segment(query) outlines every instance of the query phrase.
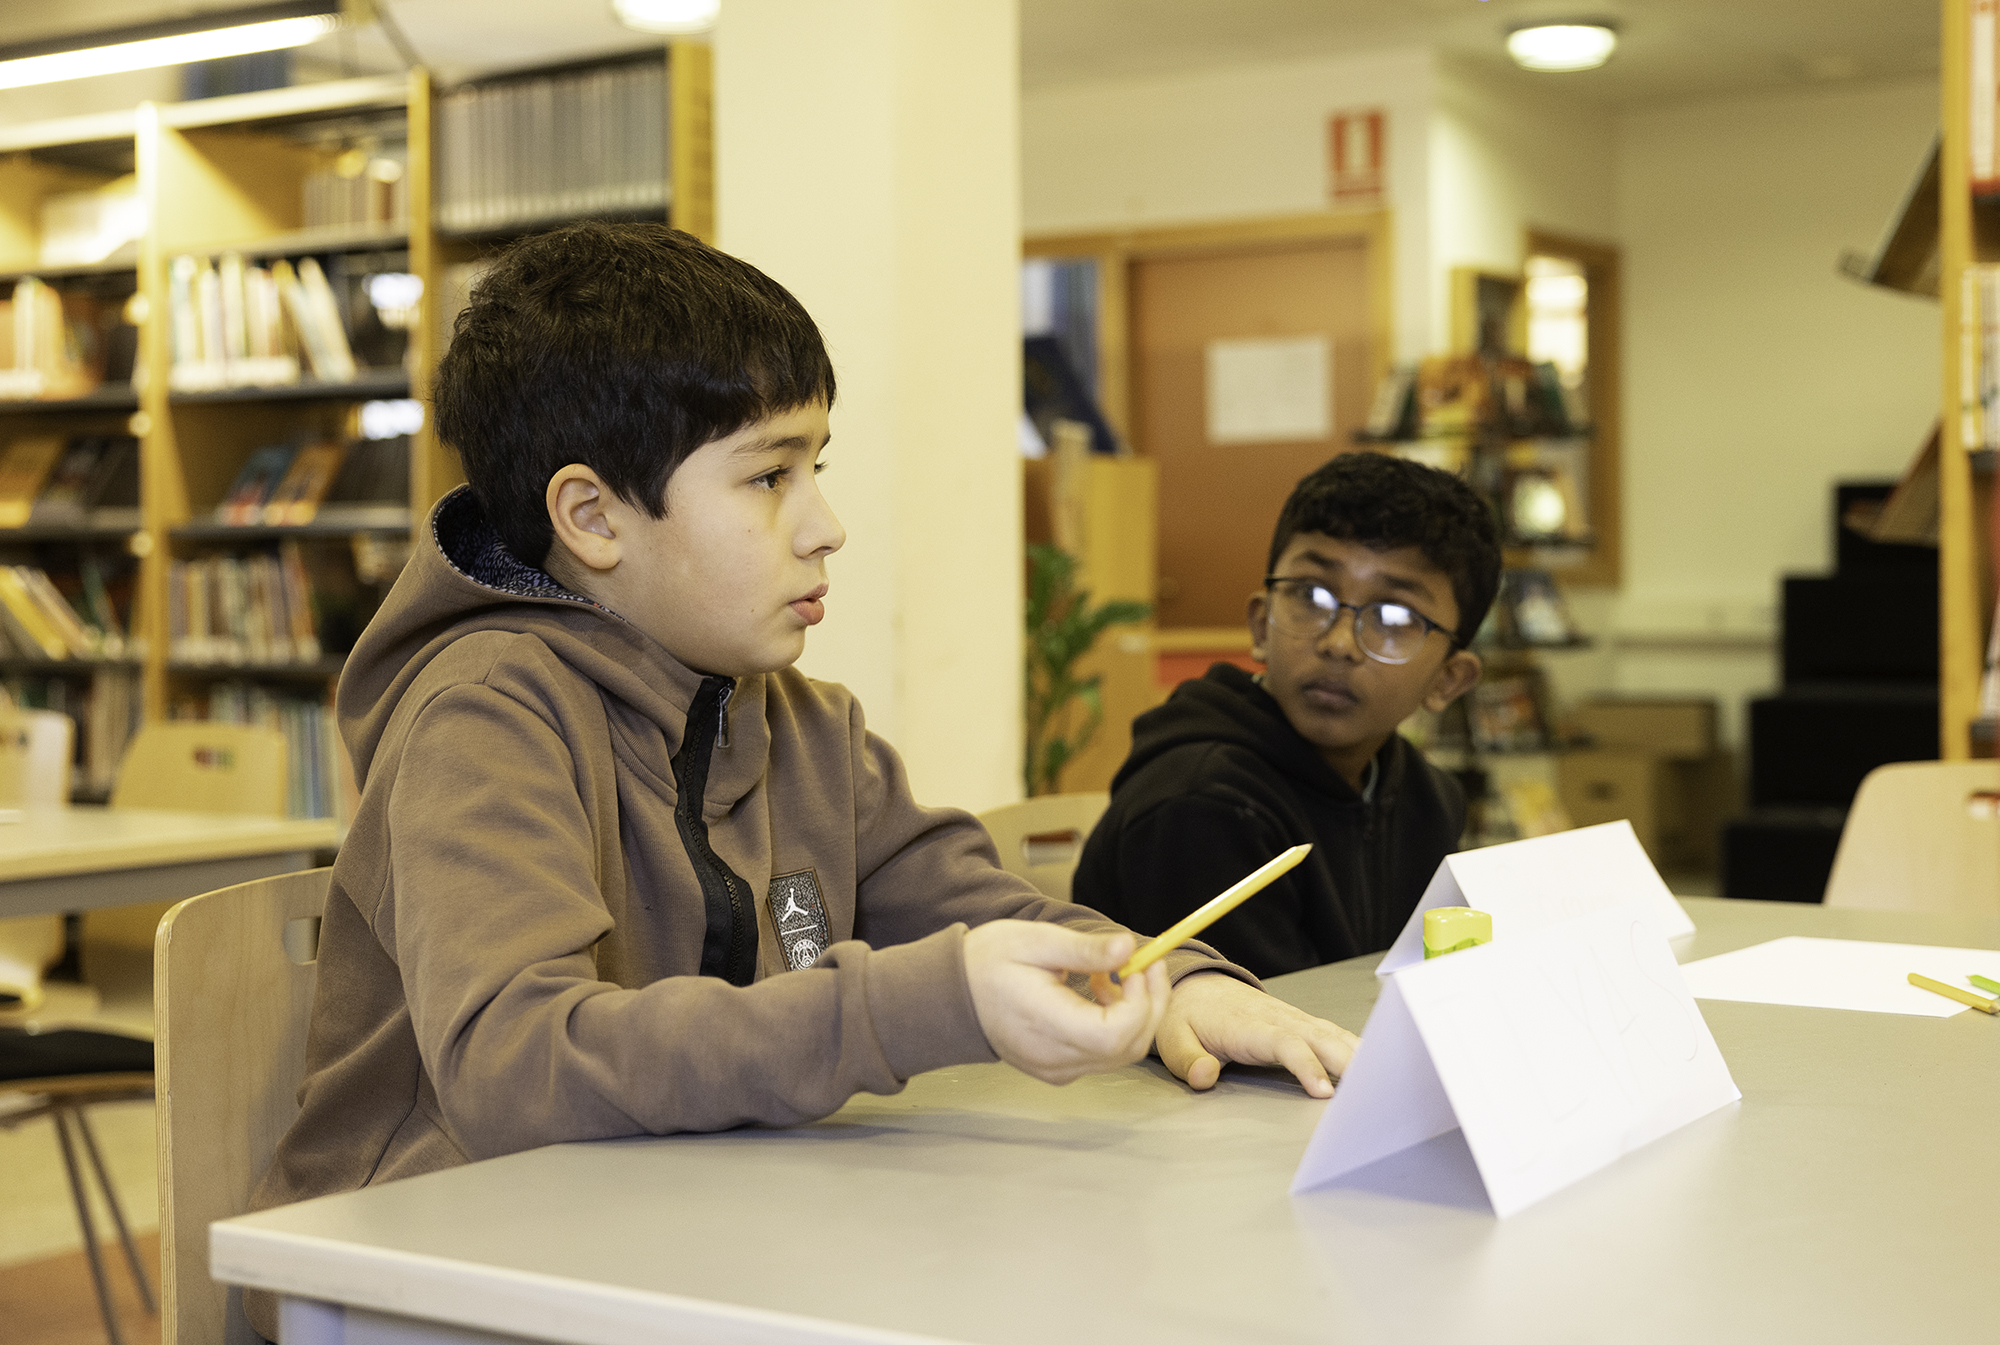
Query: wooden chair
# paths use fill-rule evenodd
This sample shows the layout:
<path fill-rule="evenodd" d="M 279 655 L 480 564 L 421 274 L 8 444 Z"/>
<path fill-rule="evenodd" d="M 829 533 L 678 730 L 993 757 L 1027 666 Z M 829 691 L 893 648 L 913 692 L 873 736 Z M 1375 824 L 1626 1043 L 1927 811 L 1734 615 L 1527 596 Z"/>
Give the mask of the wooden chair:
<path fill-rule="evenodd" d="M 208 721 L 168 721 L 144 726 L 127 746 L 110 799 L 112 806 L 283 817 L 287 811 L 289 783 L 286 736 L 276 729 Z"/>
<path fill-rule="evenodd" d="M 155 946 L 156 1118 L 161 1199 L 162 1345 L 257 1345 L 258 1338 L 241 1312 L 240 1290 L 215 1283 L 208 1272 L 208 1224 L 246 1211 L 252 1190 L 298 1109 L 295 1095 L 304 1070 L 306 1031 L 314 991 L 319 930 L 331 869 L 320 869 L 249 882 L 188 899 L 171 908 L 159 927 Z"/>
<path fill-rule="evenodd" d="M 1824 898 L 1828 906 L 1959 913 L 2000 914 L 2000 764 L 1993 761 L 1951 762 L 1935 761 L 1892 764 L 1877 768 L 1864 779 L 1847 817 Z"/>
<path fill-rule="evenodd" d="M 143 726 L 127 747 L 109 801 L 115 807 L 279 817 L 286 815 L 288 799 L 288 748 L 284 733 L 276 729 L 207 721 L 170 721 Z M 169 903 L 106 907 L 85 914 L 78 956 L 82 979 L 88 982 L 145 978 L 152 961 L 156 929 Z"/>
<path fill-rule="evenodd" d="M 1109 804 L 1108 792 L 1043 795 L 986 811 L 978 816 L 996 843 L 1002 868 L 1024 877 L 1051 899 L 1069 901 L 1072 876 L 1086 838 Z"/>

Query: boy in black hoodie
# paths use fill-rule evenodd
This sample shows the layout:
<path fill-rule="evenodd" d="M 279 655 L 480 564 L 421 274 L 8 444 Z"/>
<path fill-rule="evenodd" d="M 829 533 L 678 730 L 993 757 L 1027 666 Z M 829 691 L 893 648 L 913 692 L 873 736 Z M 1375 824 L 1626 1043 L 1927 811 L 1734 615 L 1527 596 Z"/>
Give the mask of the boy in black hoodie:
<path fill-rule="evenodd" d="M 1359 451 L 1337 457 L 1302 480 L 1283 507 L 1271 544 L 1267 579 L 1247 604 L 1253 656 L 1267 666 L 1261 675 L 1221 662 L 1135 721 L 1132 752 L 1114 780 L 1111 804 L 1084 848 L 1073 886 L 1073 898 L 1142 933 L 1160 931 L 1289 845 L 1315 843 L 1306 862 L 1205 932 L 1208 943 L 1261 977 L 1387 949 L 1403 926 L 1442 857 L 1454 850 L 1466 816 L 1462 789 L 1395 731 L 1420 706 L 1439 711 L 1478 682 L 1481 662 L 1467 647 L 1497 592 L 1502 560 L 1490 510 L 1466 484 L 1447 473 L 1384 455 Z"/>

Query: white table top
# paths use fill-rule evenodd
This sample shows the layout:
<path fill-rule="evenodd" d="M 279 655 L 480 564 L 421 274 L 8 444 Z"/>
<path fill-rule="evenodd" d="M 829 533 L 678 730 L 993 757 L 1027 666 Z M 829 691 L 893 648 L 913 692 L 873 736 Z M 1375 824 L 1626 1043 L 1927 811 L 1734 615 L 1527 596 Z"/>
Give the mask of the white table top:
<path fill-rule="evenodd" d="M 0 883 L 289 852 L 329 849 L 337 845 L 337 826 L 331 819 L 297 819 L 80 806 L 0 814 L 17 820 L 0 820 Z"/>
<path fill-rule="evenodd" d="M 212 1268 L 225 1281 L 512 1335 L 580 1342 L 934 1339 L 1026 1343 L 1120 1331 L 1144 1341 L 1848 1341 L 1989 1339 L 1996 1328 L 1994 1222 L 2000 1206 L 2000 1022 L 1970 1011 L 1948 1020 L 1707 1001 L 1701 1007 L 1745 1097 L 1501 1223 L 1490 1215 L 1457 1132 L 1366 1170 L 1353 1185 L 1289 1198 L 1286 1185 L 1323 1107 L 1280 1078 L 1232 1070 L 1211 1096 L 1195 1096 L 1152 1062 L 1056 1090 L 999 1065 L 939 1070 L 890 1098 L 859 1097 L 826 1121 L 796 1128 L 552 1147 L 214 1225 Z M 1683 961 L 1792 933 L 2000 948 L 2000 923 L 1743 902 L 1689 901 L 1699 930 Z M 1278 979 L 1274 992 L 1358 1029 L 1378 990 L 1371 957 Z"/>

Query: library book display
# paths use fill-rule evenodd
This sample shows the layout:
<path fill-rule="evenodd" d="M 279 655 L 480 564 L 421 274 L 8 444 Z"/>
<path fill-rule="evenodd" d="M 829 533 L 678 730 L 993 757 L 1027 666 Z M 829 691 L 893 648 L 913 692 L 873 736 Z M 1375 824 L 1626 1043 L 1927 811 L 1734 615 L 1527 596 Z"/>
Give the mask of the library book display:
<path fill-rule="evenodd" d="M 100 802 L 136 724 L 172 716 L 264 723 L 324 749 L 332 739 L 324 708 L 344 655 L 394 579 L 430 506 L 461 479 L 456 457 L 435 438 L 422 405 L 456 314 L 491 255 L 509 240 L 577 218 L 661 219 L 705 236 L 712 232 L 707 46 L 678 41 L 656 49 L 557 69 L 511 72 L 434 93 L 428 73 L 344 79 L 0 128 L 0 681 L 17 704 L 69 712 L 81 728 L 77 797 Z"/>
<path fill-rule="evenodd" d="M 895 1097 L 860 1096 L 825 1121 L 795 1128 L 555 1146 L 213 1224 L 210 1268 L 218 1279 L 284 1295 L 286 1344 L 441 1341 L 1028 1342 L 1119 1334 L 1156 1342 L 1418 1340 L 1704 1342 L 1939 1340 L 1990 1336 L 1992 1259 L 1986 1228 L 2000 1172 L 1990 1119 L 2000 1112 L 2000 1021 L 1970 1010 L 1947 1019 L 1703 1000 L 1701 1007 L 1743 1098 L 1504 1220 L 1494 1219 L 1458 1131 L 1356 1173 L 1344 1184 L 1291 1198 L 1286 1189 L 1324 1107 L 1272 1072 L 1230 1070 L 1211 1096 L 1194 1095 L 1153 1061 L 1053 1089 L 997 1063 L 924 1074 Z M 1689 898 L 1696 931 L 1683 962 L 1793 934 L 2000 949 L 2000 921 Z M 1379 989 L 1371 956 L 1273 980 L 1284 999 L 1358 1028 Z"/>

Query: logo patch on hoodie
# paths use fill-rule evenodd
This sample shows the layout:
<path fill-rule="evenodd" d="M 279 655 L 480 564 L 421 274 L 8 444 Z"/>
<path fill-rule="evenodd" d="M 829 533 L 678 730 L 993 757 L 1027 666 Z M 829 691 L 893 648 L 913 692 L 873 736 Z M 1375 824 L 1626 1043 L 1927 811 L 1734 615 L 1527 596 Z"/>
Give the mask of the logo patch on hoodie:
<path fill-rule="evenodd" d="M 813 965 L 831 943 L 830 924 L 814 871 L 807 869 L 773 878 L 768 892 L 768 902 L 789 970 L 799 970 Z"/>

